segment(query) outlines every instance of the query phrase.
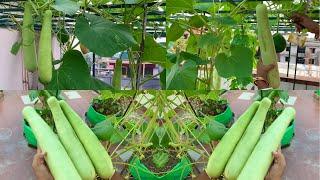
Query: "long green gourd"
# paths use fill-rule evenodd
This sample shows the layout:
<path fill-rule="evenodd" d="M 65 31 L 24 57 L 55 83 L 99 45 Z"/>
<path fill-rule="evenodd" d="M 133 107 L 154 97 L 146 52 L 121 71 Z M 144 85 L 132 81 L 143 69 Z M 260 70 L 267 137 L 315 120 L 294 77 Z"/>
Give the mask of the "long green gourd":
<path fill-rule="evenodd" d="M 249 107 L 238 119 L 226 133 L 216 147 L 209 158 L 207 166 L 205 170 L 207 174 L 209 177 L 216 178 L 222 175 L 224 168 L 234 149 L 241 137 L 246 128 L 250 122 L 260 104 L 261 103 L 257 101 L 253 103 L 249 106 Z"/>
<path fill-rule="evenodd" d="M 24 64 L 25 68 L 29 71 L 32 72 L 36 71 L 37 67 L 36 55 L 35 44 L 35 37 L 33 19 L 32 14 L 33 10 L 32 6 L 30 2 L 26 2 L 24 8 L 23 24 L 22 29 L 22 48 L 23 52 Z"/>
<path fill-rule="evenodd" d="M 280 80 L 278 67 L 277 62 L 278 62 L 278 58 L 276 52 L 272 34 L 271 33 L 268 16 L 268 11 L 266 5 L 262 4 L 260 4 L 256 6 L 257 25 L 258 31 L 258 37 L 260 49 L 262 60 L 264 65 L 275 64 L 275 68 L 272 69 L 268 74 L 268 81 L 271 87 L 274 88 L 279 88 L 280 84 Z"/>
<path fill-rule="evenodd" d="M 60 100 L 59 103 L 65 115 L 69 121 L 81 142 L 90 158 L 93 164 L 98 175 L 102 178 L 107 179 L 112 177 L 115 171 L 114 167 L 113 166 L 111 158 L 106 150 L 102 145 L 96 136 L 92 131 L 84 122 L 80 116 L 63 100 Z"/>
<path fill-rule="evenodd" d="M 235 180 L 239 175 L 246 162 L 258 141 L 261 135 L 268 110 L 269 110 L 271 104 L 271 100 L 268 98 L 263 98 L 258 109 L 255 114 L 240 140 L 238 143 L 227 164 L 224 171 L 224 177 L 229 180 Z"/>
<path fill-rule="evenodd" d="M 60 140 L 72 161 L 78 172 L 83 180 L 93 180 L 96 176 L 94 167 L 90 159 L 81 143 L 75 133 L 60 107 L 59 102 L 53 95 L 52 97 L 48 98 L 47 102 L 52 114 L 57 132 Z"/>
<path fill-rule="evenodd" d="M 38 54 L 38 67 L 39 79 L 41 83 L 46 84 L 50 82 L 52 78 L 52 71 L 53 67 L 52 62 L 52 33 L 51 35 L 52 27 L 52 10 L 48 10 L 44 12 L 43 18 L 42 27 L 40 35 L 39 47 Z"/>
<path fill-rule="evenodd" d="M 48 125 L 38 114 L 33 107 L 28 106 L 23 109 L 22 113 L 24 118 L 30 125 L 37 140 L 38 145 L 44 153 L 46 152 L 45 160 L 49 168 L 51 173 L 55 180 L 81 180 L 81 178 L 73 164 L 72 161 L 61 143 L 56 135 Z"/>
<path fill-rule="evenodd" d="M 287 128 L 292 120 L 295 116 L 295 109 L 291 107 L 286 107 L 283 111 L 269 127 L 265 133 L 264 133 L 251 154 L 240 174 L 237 180 L 252 180 L 250 179 L 259 180 L 264 180 L 264 179 L 273 160 L 272 152 L 276 151 L 280 145 L 283 136 Z"/>
<path fill-rule="evenodd" d="M 116 61 L 113 77 L 112 82 L 112 86 L 113 84 L 114 89 L 119 90 L 121 90 L 121 86 L 122 74 L 122 61 L 121 59 L 117 59 Z"/>

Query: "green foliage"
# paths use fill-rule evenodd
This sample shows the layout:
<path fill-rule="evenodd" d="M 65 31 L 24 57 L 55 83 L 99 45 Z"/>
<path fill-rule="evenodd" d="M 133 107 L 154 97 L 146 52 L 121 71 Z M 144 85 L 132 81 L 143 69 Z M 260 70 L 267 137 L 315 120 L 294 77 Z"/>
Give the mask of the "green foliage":
<path fill-rule="evenodd" d="M 253 54 L 251 50 L 245 47 L 234 47 L 230 49 L 231 53 L 230 55 L 223 53 L 218 54 L 216 58 L 215 66 L 220 76 L 227 78 L 233 77 L 242 78 L 248 77 L 252 76 L 253 58 Z"/>
<path fill-rule="evenodd" d="M 180 90 L 191 90 L 195 89 L 197 75 L 198 73 L 196 63 L 192 61 L 188 61 L 181 65 L 177 63 L 171 67 L 171 68 L 167 75 L 166 80 L 166 89 L 173 90 L 173 89 Z"/>
<path fill-rule="evenodd" d="M 19 51 L 22 44 L 22 42 L 20 41 L 15 42 L 12 46 L 10 51 L 13 55 L 17 55 L 17 54 Z"/>
<path fill-rule="evenodd" d="M 106 141 L 110 140 L 112 136 L 115 132 L 115 130 L 110 120 L 108 119 L 106 120 L 105 120 L 96 124 L 92 129 L 92 130 L 94 133 L 99 139 L 100 140 Z"/>
<path fill-rule="evenodd" d="M 212 119 L 211 120 L 210 118 L 209 123 L 206 129 L 206 132 L 210 138 L 210 140 L 216 141 L 221 139 L 225 133 L 226 133 L 228 129 L 222 124 Z M 206 118 L 208 118 L 207 116 Z"/>
<path fill-rule="evenodd" d="M 188 23 L 191 27 L 200 28 L 206 25 L 205 24 L 207 21 L 208 23 L 208 18 L 206 16 L 202 15 L 195 15 L 190 18 Z"/>
<path fill-rule="evenodd" d="M 166 58 L 166 48 L 162 46 L 154 40 L 153 36 L 149 35 L 147 35 L 145 41 L 144 51 L 142 59 L 145 63 L 146 62 L 157 64 L 164 66 Z"/>
<path fill-rule="evenodd" d="M 136 42 L 133 37 L 131 32 L 127 25 L 120 24 L 116 24 L 102 17 L 90 14 L 86 14 L 77 18 L 75 28 L 75 34 L 82 44 L 83 44 L 89 49 L 99 55 L 105 57 L 110 57 L 116 53 L 122 51 L 126 50 L 136 44 Z M 101 42 L 105 43 L 102 47 Z"/>
<path fill-rule="evenodd" d="M 170 27 L 170 28 L 167 29 L 167 36 L 166 38 L 167 42 L 172 41 L 174 41 L 180 38 L 183 34 L 185 30 L 180 26 L 178 22 L 174 22 Z"/>
<path fill-rule="evenodd" d="M 193 5 L 195 4 L 194 0 L 167 0 L 166 3 L 166 12 L 167 16 L 171 14 L 172 14 L 183 11 L 188 10 L 192 11 L 193 9 Z"/>
<path fill-rule="evenodd" d="M 58 11 L 60 11 L 66 14 L 71 15 L 75 14 L 80 8 L 79 4 L 76 2 L 69 0 L 55 0 L 55 4 L 51 6 Z"/>
<path fill-rule="evenodd" d="M 287 46 L 287 43 L 285 39 L 280 33 L 277 33 L 273 35 L 273 39 L 275 47 L 277 53 L 279 53 L 285 50 Z"/>
<path fill-rule="evenodd" d="M 67 31 L 66 31 L 64 27 L 60 28 L 57 34 L 57 38 L 60 43 L 64 44 L 68 42 L 69 40 L 69 35 Z"/>
<path fill-rule="evenodd" d="M 98 89 L 113 89 L 111 86 L 91 76 L 90 73 L 88 66 L 82 55 L 80 51 L 74 50 L 70 50 L 65 53 L 61 61 L 62 61 L 62 65 L 58 69 L 53 71 L 53 76 L 51 82 L 44 87 L 47 89 L 91 89 L 89 90 Z M 75 69 L 76 66 L 76 71 Z"/>
<path fill-rule="evenodd" d="M 152 161 L 155 165 L 157 168 L 161 168 L 165 166 L 169 160 L 169 154 L 165 152 L 158 152 L 152 155 Z"/>

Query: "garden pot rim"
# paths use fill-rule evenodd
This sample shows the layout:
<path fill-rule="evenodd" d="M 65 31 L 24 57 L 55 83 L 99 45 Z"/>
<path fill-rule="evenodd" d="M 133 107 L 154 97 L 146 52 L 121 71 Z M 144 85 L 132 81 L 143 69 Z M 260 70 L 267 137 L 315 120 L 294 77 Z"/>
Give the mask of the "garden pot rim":
<path fill-rule="evenodd" d="M 141 165 L 146 168 L 144 172 L 145 173 L 151 174 L 156 177 L 160 179 L 164 177 L 170 173 L 177 171 L 180 169 L 178 166 L 180 163 L 183 163 L 183 160 L 187 160 L 185 161 L 190 162 L 190 159 L 186 156 L 181 157 L 179 160 L 172 169 L 168 171 L 162 175 L 160 176 L 156 174 L 152 171 L 143 163 L 141 161 L 137 155 L 134 155 L 130 161 L 129 164 L 139 163 Z M 175 170 L 173 169 L 178 168 Z M 141 168 L 141 167 L 142 166 L 138 167 Z"/>

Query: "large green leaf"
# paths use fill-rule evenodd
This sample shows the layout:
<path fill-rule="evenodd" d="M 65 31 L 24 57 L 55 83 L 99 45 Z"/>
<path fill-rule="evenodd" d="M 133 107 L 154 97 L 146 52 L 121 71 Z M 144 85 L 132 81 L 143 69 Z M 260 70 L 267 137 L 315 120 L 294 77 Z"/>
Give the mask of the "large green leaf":
<path fill-rule="evenodd" d="M 106 120 L 105 120 L 96 124 L 92 129 L 93 133 L 101 140 L 105 140 L 104 141 L 110 140 L 110 139 L 114 133 L 115 130 L 113 126 L 112 125 L 111 121 L 108 119 Z"/>
<path fill-rule="evenodd" d="M 55 4 L 51 6 L 58 11 L 60 11 L 66 14 L 71 15 L 75 14 L 79 9 L 80 7 L 80 5 L 76 2 L 69 0 L 55 0 Z"/>
<path fill-rule="evenodd" d="M 208 18 L 206 16 L 202 15 L 195 15 L 191 17 L 189 21 L 189 25 L 193 27 L 199 28 L 204 26 L 206 24 L 204 23 L 208 21 Z"/>
<path fill-rule="evenodd" d="M 253 55 L 252 51 L 248 48 L 244 47 L 232 47 L 231 50 L 231 54 L 230 56 L 224 53 L 221 53 L 217 55 L 215 62 L 215 66 L 218 72 L 219 76 L 226 78 L 233 77 L 241 78 L 248 77 L 252 76 L 253 60 Z"/>
<path fill-rule="evenodd" d="M 120 24 L 116 24 L 102 17 L 97 16 L 90 14 L 86 14 L 85 16 L 81 16 L 77 18 L 75 28 L 75 34 L 80 41 L 84 45 L 93 52 L 101 56 L 110 57 L 116 53 L 122 51 L 126 50 L 130 47 L 136 44 L 136 42 L 133 37 L 129 27 L 125 25 Z"/>
<path fill-rule="evenodd" d="M 144 46 L 143 61 L 152 63 L 162 65 L 166 63 L 166 48 L 161 45 L 155 41 L 152 35 L 148 34 L 146 37 Z"/>
<path fill-rule="evenodd" d="M 219 36 L 217 36 L 211 33 L 207 33 L 201 36 L 200 37 L 198 43 L 198 47 L 201 48 L 211 48 L 216 45 L 220 43 L 221 43 L 221 37 Z"/>
<path fill-rule="evenodd" d="M 166 11 L 167 15 L 173 14 L 179 12 L 187 10 L 193 10 L 194 0 L 167 0 L 166 3 Z"/>
<path fill-rule="evenodd" d="M 176 90 L 194 90 L 196 85 L 196 80 L 198 73 L 197 68 L 197 64 L 193 61 L 188 61 L 182 65 L 178 64 L 173 65 L 166 79 L 166 85 L 167 89 Z"/>
<path fill-rule="evenodd" d="M 167 36 L 166 38 L 167 42 L 172 41 L 174 41 L 180 38 L 183 34 L 185 30 L 176 22 L 174 22 L 167 31 Z"/>
<path fill-rule="evenodd" d="M 182 51 L 180 54 L 179 59 L 180 62 L 184 60 L 190 60 L 196 62 L 197 65 L 205 65 L 209 63 L 210 62 L 202 59 L 198 56 L 197 55 Z"/>
<path fill-rule="evenodd" d="M 236 25 L 237 22 L 230 16 L 216 16 L 211 19 L 220 25 L 227 26 L 229 26 Z"/>
<path fill-rule="evenodd" d="M 62 59 L 62 64 L 59 68 L 59 69 L 53 71 L 53 76 L 52 81 L 44 88 L 49 89 L 113 89 L 111 86 L 97 79 L 93 78 L 90 74 L 89 68 L 85 60 L 80 52 L 76 50 L 70 50 L 65 53 Z"/>
<path fill-rule="evenodd" d="M 206 129 L 207 134 L 209 135 L 210 139 L 215 141 L 220 140 L 227 131 L 228 129 L 222 124 L 212 119 L 209 122 L 209 124 Z"/>

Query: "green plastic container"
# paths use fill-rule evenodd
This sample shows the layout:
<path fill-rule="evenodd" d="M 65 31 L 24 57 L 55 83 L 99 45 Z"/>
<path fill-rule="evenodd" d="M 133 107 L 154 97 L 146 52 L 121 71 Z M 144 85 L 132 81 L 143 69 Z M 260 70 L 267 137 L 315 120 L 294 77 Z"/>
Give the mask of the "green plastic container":
<path fill-rule="evenodd" d="M 37 147 L 37 141 L 35 136 L 32 131 L 31 127 L 29 126 L 25 120 L 23 120 L 23 134 L 25 138 L 28 143 L 29 146 L 33 147 Z"/>
<path fill-rule="evenodd" d="M 90 105 L 86 114 L 86 116 L 89 121 L 92 125 L 96 125 L 98 123 L 103 121 L 107 119 L 107 116 L 100 113 L 95 110 L 92 105 Z"/>
<path fill-rule="evenodd" d="M 293 120 L 290 124 L 286 130 L 286 131 L 281 141 L 281 145 L 282 147 L 286 147 L 289 146 L 292 140 L 294 135 L 295 135 L 295 120 Z"/>
<path fill-rule="evenodd" d="M 315 97 L 319 99 L 320 95 L 320 89 L 314 91 Z"/>
<path fill-rule="evenodd" d="M 141 162 L 138 157 L 134 157 L 131 161 L 130 164 L 133 166 L 129 166 L 129 170 L 134 179 L 137 180 L 141 179 L 142 180 L 146 179 L 147 180 L 175 180 L 186 179 L 186 177 L 190 174 L 192 169 L 190 164 L 190 160 L 186 157 L 183 157 L 179 163 L 170 171 L 166 174 L 162 176 L 158 176 L 152 172 L 143 164 Z"/>
<path fill-rule="evenodd" d="M 233 119 L 233 113 L 229 105 L 228 105 L 226 110 L 222 113 L 218 115 L 212 116 L 210 117 L 213 119 L 225 125 L 226 126 L 230 125 L 229 124 Z"/>

